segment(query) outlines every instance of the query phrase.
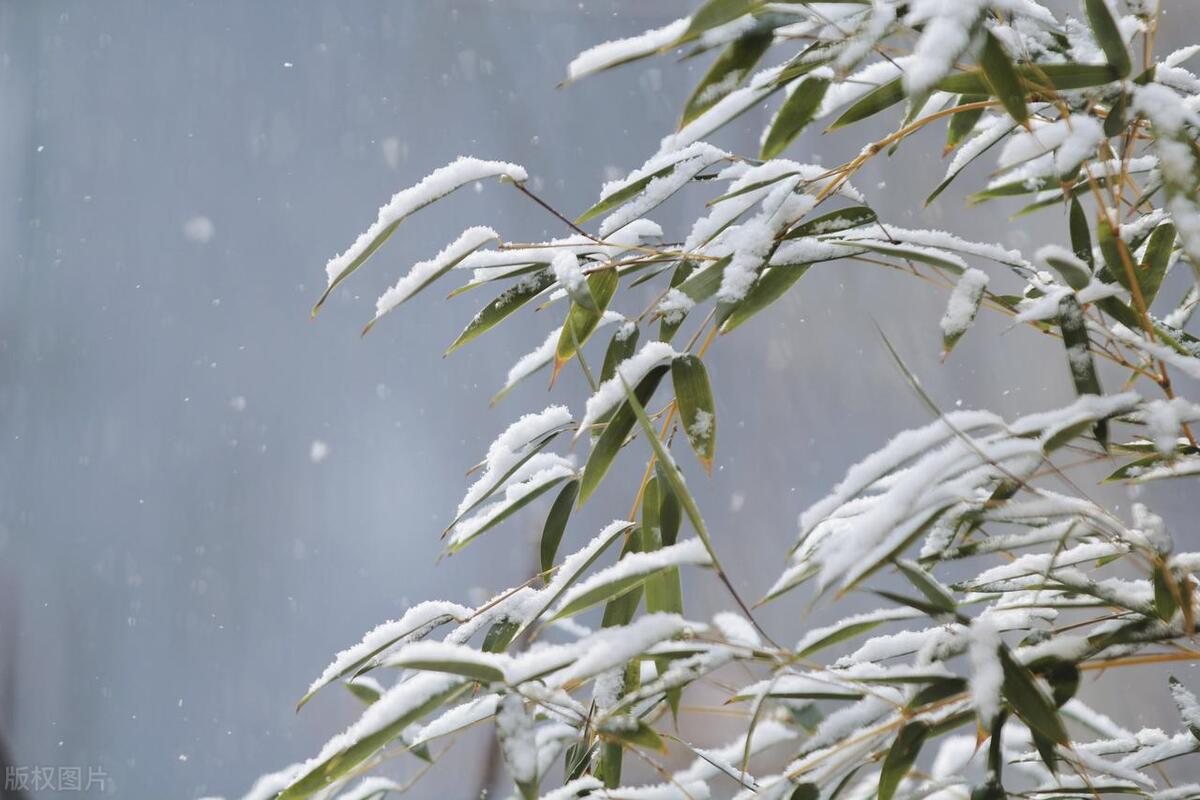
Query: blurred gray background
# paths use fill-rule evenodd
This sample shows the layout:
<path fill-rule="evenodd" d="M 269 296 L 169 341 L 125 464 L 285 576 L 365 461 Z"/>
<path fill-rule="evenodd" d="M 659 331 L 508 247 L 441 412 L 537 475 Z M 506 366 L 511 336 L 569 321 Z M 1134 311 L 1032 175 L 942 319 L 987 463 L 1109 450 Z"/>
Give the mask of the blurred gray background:
<path fill-rule="evenodd" d="M 585 387 L 572 375 L 549 397 L 541 375 L 489 410 L 509 365 L 558 323 L 552 316 L 525 313 L 446 360 L 440 354 L 486 297 L 476 293 L 445 303 L 432 291 L 359 338 L 376 296 L 414 261 L 434 254 L 468 224 L 494 225 L 510 241 L 565 235 L 561 225 L 509 188 L 494 183 L 421 212 L 310 322 L 308 310 L 324 284 L 323 264 L 364 229 L 388 196 L 462 153 L 526 164 L 541 195 L 573 215 L 596 199 L 600 182 L 639 165 L 669 130 L 707 61 L 648 61 L 556 90 L 570 57 L 591 44 L 658 26 L 686 12 L 689 2 L 509 0 L 505 2 L 3 2 L 0 8 L 0 727 L 18 765 L 80 765 L 104 770 L 108 795 L 127 797 L 240 796 L 258 775 L 311 755 L 358 712 L 355 701 L 332 690 L 296 716 L 293 704 L 336 651 L 423 598 L 471 602 L 526 578 L 547 502 L 438 565 L 439 534 L 467 484 L 463 474 L 507 422 L 554 399 L 581 406 Z M 801 510 L 841 477 L 843 469 L 901 429 L 928 420 L 883 351 L 870 320 L 878 320 L 944 406 L 986 404 L 1008 414 L 1043 409 L 1072 397 L 1064 360 L 1028 331 L 985 317 L 944 366 L 938 363 L 943 295 L 920 282 L 865 266 L 839 262 L 814 269 L 785 300 L 712 350 L 721 435 L 715 477 L 691 477 L 728 567 L 745 594 L 757 597 L 775 579 Z M 961 195 L 985 178 L 985 163 L 929 210 L 912 206 L 940 177 L 938 133 L 868 167 L 856 181 L 885 218 L 1016 245 L 1064 237 L 1058 211 L 1005 226 L 1003 208 L 966 212 Z M 626 509 L 645 454 L 636 447 L 568 531 L 568 548 Z M 418 796 L 471 796 L 484 770 L 480 737 L 468 736 L 452 765 L 435 768 Z M 830 138 L 808 131 L 789 155 L 834 165 L 883 129 L 867 125 Z M 778 637 L 794 638 L 806 623 L 806 598 L 765 608 L 761 619 Z M 767 112 L 755 112 L 712 139 L 739 152 L 753 152 Z M 701 618 L 727 603 L 710 580 L 694 584 L 688 611 Z M 1109 699 L 1112 709 L 1144 716 L 1167 701 L 1164 686 L 1140 698 Z M 696 204 L 675 203 L 651 215 L 679 238 Z M 1187 522 L 1186 490 L 1148 495 L 1173 522 Z M 1187 39 L 1191 23 L 1168 29 L 1166 47 Z"/>

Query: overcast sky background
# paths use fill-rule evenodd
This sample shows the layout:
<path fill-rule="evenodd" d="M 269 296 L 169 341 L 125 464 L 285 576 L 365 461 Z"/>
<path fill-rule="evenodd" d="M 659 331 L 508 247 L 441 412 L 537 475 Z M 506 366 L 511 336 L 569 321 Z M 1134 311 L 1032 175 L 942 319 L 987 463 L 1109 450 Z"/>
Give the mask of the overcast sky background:
<path fill-rule="evenodd" d="M 573 375 L 550 396 L 538 377 L 489 410 L 509 366 L 560 321 L 527 312 L 444 361 L 440 354 L 487 296 L 472 294 L 445 303 L 432 291 L 358 338 L 376 297 L 415 261 L 433 255 L 469 224 L 489 224 L 513 241 L 565 235 L 561 225 L 509 188 L 494 183 L 421 212 L 310 321 L 326 259 L 350 243 L 390 195 L 462 153 L 522 163 L 548 201 L 575 215 L 595 200 L 601 181 L 640 165 L 671 127 L 706 62 L 648 61 L 556 91 L 570 57 L 588 45 L 666 23 L 689 8 L 683 1 L 515 2 L 31 2 L 0 1 L 0 697 L 0 730 L 20 765 L 96 765 L 110 775 L 109 794 L 124 797 L 240 796 L 259 774 L 307 757 L 358 713 L 355 701 L 332 690 L 297 715 L 293 704 L 336 651 L 423 598 L 475 602 L 528 576 L 547 501 L 437 567 L 438 538 L 487 444 L 512 418 L 557 400 L 581 407 L 585 386 Z M 782 303 L 712 349 L 720 434 L 716 475 L 691 479 L 734 581 L 755 598 L 775 579 L 800 511 L 838 480 L 845 468 L 897 432 L 928 419 L 882 350 L 871 319 L 884 328 L 939 402 L 1017 413 L 1049 408 L 1072 397 L 1064 358 L 1028 333 L 988 317 L 939 365 L 941 295 L 921 283 L 859 265 L 831 264 L 812 270 Z M 1019 245 L 1064 237 L 1057 211 L 1007 226 L 1002 210 L 965 211 L 959 190 L 925 211 L 911 208 L 943 171 L 932 139 L 871 164 L 856 181 L 885 219 Z M 645 454 L 637 447 L 571 527 L 566 548 L 626 509 Z M 807 131 L 788 155 L 834 165 L 882 129 L 868 125 L 831 137 Z M 482 772 L 477 737 L 467 737 L 459 759 L 429 775 L 428 796 Z M 784 639 L 800 633 L 806 599 L 765 608 L 761 620 Z M 752 153 L 767 112 L 758 111 L 713 138 L 717 144 Z M 1164 687 L 1107 700 L 1113 710 L 1151 715 L 1167 701 Z M 726 603 L 709 583 L 697 582 L 688 612 L 702 619 Z M 671 233 L 685 231 L 697 206 L 676 203 L 651 215 Z M 1147 494 L 1180 526 L 1189 518 L 1181 491 Z M 1168 48 L 1187 39 L 1191 24 L 1168 28 Z M 962 178 L 963 191 L 983 180 L 984 167 Z M 328 447 L 323 461 L 310 458 L 314 441 Z"/>

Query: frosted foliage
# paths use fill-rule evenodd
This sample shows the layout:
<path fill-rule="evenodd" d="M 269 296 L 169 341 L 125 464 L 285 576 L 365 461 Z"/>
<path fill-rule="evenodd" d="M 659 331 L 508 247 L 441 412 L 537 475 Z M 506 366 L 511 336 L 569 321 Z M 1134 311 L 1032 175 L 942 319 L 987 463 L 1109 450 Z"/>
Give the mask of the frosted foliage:
<path fill-rule="evenodd" d="M 1200 553 L 1185 549 L 1191 517 L 1142 486 L 1168 478 L 1185 501 L 1199 473 L 1200 341 L 1188 329 L 1200 292 L 1200 80 L 1189 70 L 1200 44 L 1157 55 L 1154 40 L 1191 10 L 1181 0 L 1045 4 L 1030 0 L 873 0 L 861 3 L 696 3 L 689 17 L 588 48 L 566 66 L 567 83 L 641 58 L 688 59 L 697 85 L 680 121 L 633 170 L 595 164 L 612 178 L 596 190 L 533 180 L 516 165 L 464 157 L 394 196 L 367 231 L 327 268 L 331 287 L 350 276 L 413 211 L 487 177 L 504 178 L 510 198 L 545 216 L 539 241 L 476 224 L 433 258 L 417 263 L 377 301 L 377 316 L 396 308 L 444 273 L 470 279 L 455 294 L 487 295 L 452 351 L 519 317 L 541 319 L 527 341 L 480 353 L 468 382 L 505 379 L 492 403 L 509 402 L 515 385 L 546 366 L 555 400 L 539 413 L 515 413 L 475 467 L 443 538 L 451 566 L 479 557 L 536 566 L 484 600 L 419 603 L 337 655 L 303 698 L 339 682 L 374 701 L 312 758 L 262 777 L 248 796 L 278 800 L 380 794 L 425 764 L 483 764 L 485 742 L 511 797 L 538 798 L 949 800 L 1125 794 L 1168 800 L 1200 798 L 1200 703 L 1189 669 L 1200 617 Z M 725 415 L 786 386 L 762 380 L 755 357 L 799 336 L 814 348 L 875 332 L 870 313 L 828 314 L 822 295 L 855 275 L 856 286 L 916 315 L 905 339 L 880 324 L 877 352 L 899 369 L 867 404 L 897 403 L 928 416 L 873 446 L 862 446 L 860 420 L 814 419 L 806 408 L 786 420 L 755 420 L 774 433 L 778 475 L 804 475 L 794 492 L 753 492 L 759 452 L 715 449 L 717 424 L 735 436 L 749 422 Z M 888 186 L 891 158 L 930 164 L 944 146 L 945 170 Z M 829 370 L 816 360 L 791 376 L 819 382 L 874 364 L 866 352 Z M 1007 413 L 960 406 L 947 387 L 954 375 L 985 405 L 1011 393 Z M 775 549 L 754 520 L 796 518 L 792 547 Z M 619 132 L 624 108 L 594 107 L 586 122 Z M 964 235 L 956 205 L 965 194 L 981 237 Z M 711 514 L 733 493 L 740 529 Z M 837 446 L 819 454 L 807 442 L 824 425 Z M 908 209 L 893 220 L 871 207 L 881 197 Z M 984 315 L 1002 324 L 979 325 L 970 348 L 952 348 Z M 937 312 L 922 321 L 920 292 L 937 292 Z M 590 208 L 556 208 L 557 198 L 596 198 Z M 595 154 L 559 142 L 560 156 L 587 161 Z M 1137 713 L 1110 701 L 1134 685 Z M 1018 362 L 995 349 L 1019 341 Z M 731 351 L 728 336 L 760 337 Z M 485 530 L 500 549 L 474 547 Z M 410 535 L 436 535 L 418 518 Z M 806 310 L 776 302 L 789 291 Z"/>

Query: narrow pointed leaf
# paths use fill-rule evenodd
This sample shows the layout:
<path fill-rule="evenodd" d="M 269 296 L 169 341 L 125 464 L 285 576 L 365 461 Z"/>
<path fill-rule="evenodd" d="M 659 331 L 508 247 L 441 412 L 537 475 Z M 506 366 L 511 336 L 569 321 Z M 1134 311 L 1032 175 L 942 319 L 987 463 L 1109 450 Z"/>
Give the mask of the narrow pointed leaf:
<path fill-rule="evenodd" d="M 698 459 L 707 471 L 711 472 L 715 448 L 716 420 L 714 402 L 706 368 L 701 360 L 693 355 L 682 355 L 673 360 L 671 366 L 673 383 L 681 422 L 689 442 Z"/>
<path fill-rule="evenodd" d="M 596 307 L 590 310 L 574 302 L 567 314 L 555 353 L 555 372 L 575 355 L 577 347 L 582 347 L 586 342 L 598 325 L 604 312 L 615 293 L 619 282 L 619 277 L 616 269 L 604 269 L 589 274 L 587 278 L 588 289 Z"/>
<path fill-rule="evenodd" d="M 1002 647 L 999 652 L 1003 675 L 1003 692 L 1012 708 L 1031 729 L 1055 744 L 1066 744 L 1069 739 L 1053 703 L 1036 683 L 1030 671 L 1022 664 L 1013 659 L 1007 648 Z"/>
<path fill-rule="evenodd" d="M 680 128 L 692 121 L 742 83 L 773 42 L 772 31 L 752 31 L 734 40 L 724 49 L 701 80 L 686 103 L 680 124 Z"/>
<path fill-rule="evenodd" d="M 1092 32 L 1103 50 L 1108 63 L 1115 69 L 1119 77 L 1123 78 L 1129 75 L 1132 69 L 1132 64 L 1129 52 L 1107 4 L 1104 0 L 1085 0 L 1085 9 Z"/>
<path fill-rule="evenodd" d="M 721 333 L 728 333 L 741 325 L 784 295 L 808 270 L 811 264 L 798 264 L 794 265 L 778 265 L 770 267 L 760 272 L 755 281 L 742 299 L 735 304 L 721 325 Z"/>
<path fill-rule="evenodd" d="M 636 419 L 628 403 L 624 401 L 609 419 L 599 437 L 595 440 L 585 465 L 580 485 L 578 503 L 581 508 L 600 484 L 633 428 Z M 642 403 L 648 402 L 669 368 L 665 365 L 661 365 L 648 372 L 637 387 L 636 394 Z"/>
<path fill-rule="evenodd" d="M 507 289 L 478 313 L 446 351 L 448 355 L 492 328 L 554 283 L 553 273 L 547 268 L 519 280 L 515 285 Z"/>
<path fill-rule="evenodd" d="M 852 105 L 835 121 L 829 126 L 829 130 L 835 130 L 874 115 L 903 101 L 906 95 L 900 78 L 896 78 L 875 88 Z"/>
<path fill-rule="evenodd" d="M 544 524 L 539 547 L 541 570 L 547 572 L 554 567 L 555 558 L 579 490 L 580 484 L 579 480 L 571 480 L 564 485 L 552 505 Z"/>
<path fill-rule="evenodd" d="M 891 800 L 901 781 L 911 769 L 930 730 L 928 723 L 919 720 L 906 724 L 897 735 L 884 761 L 879 779 L 878 800 Z"/>
<path fill-rule="evenodd" d="M 822 102 L 829 85 L 829 79 L 812 76 L 804 79 L 782 104 L 764 141 L 761 150 L 761 158 L 767 159 L 773 158 L 785 149 L 813 119 Z"/>
<path fill-rule="evenodd" d="M 969 134 L 981 118 L 985 109 L 978 108 L 976 109 L 957 112 L 952 116 L 948 125 L 946 141 L 944 152 L 948 152 L 956 148 Z M 960 96 L 957 106 L 967 106 L 988 100 L 990 96 L 982 94 L 969 94 Z"/>
<path fill-rule="evenodd" d="M 1024 85 L 1003 45 L 990 30 L 984 28 L 984 44 L 980 59 L 980 65 L 992 92 L 1016 122 L 1023 124 L 1028 120 L 1028 110 L 1025 98 L 1026 93 Z"/>

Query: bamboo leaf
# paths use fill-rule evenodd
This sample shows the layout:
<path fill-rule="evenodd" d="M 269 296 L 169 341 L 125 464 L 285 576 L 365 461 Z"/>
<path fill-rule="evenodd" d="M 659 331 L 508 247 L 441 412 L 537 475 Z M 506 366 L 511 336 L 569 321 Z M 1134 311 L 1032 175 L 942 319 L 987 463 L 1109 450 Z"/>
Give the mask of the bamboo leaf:
<path fill-rule="evenodd" d="M 1122 79 L 1113 67 L 1106 64 L 1083 64 L 1070 63 L 1022 64 L 1016 67 L 1017 75 L 1033 90 L 1047 89 L 1059 91 L 1081 89 L 1108 84 Z M 939 90 L 957 94 L 991 94 L 991 89 L 981 70 L 960 72 L 943 79 L 936 85 Z"/>
<path fill-rule="evenodd" d="M 1144 255 L 1143 262 L 1136 271 L 1143 298 L 1148 309 L 1157 295 L 1170 263 L 1170 258 L 1176 241 L 1176 228 L 1171 222 L 1163 222 L 1154 229 L 1149 238 Z"/>
<path fill-rule="evenodd" d="M 737 38 L 724 49 L 698 84 L 686 103 L 680 124 L 680 128 L 692 121 L 742 83 L 773 42 L 773 32 L 754 30 Z"/>
<path fill-rule="evenodd" d="M 916 720 L 905 725 L 898 734 L 884 761 L 879 779 L 878 800 L 891 800 L 901 781 L 911 769 L 930 730 L 928 723 L 920 720 Z"/>
<path fill-rule="evenodd" d="M 1085 262 L 1094 272 L 1095 268 L 1093 256 L 1089 224 L 1085 213 L 1077 197 L 1072 197 L 1069 215 L 1069 228 L 1072 249 L 1077 258 Z"/>
<path fill-rule="evenodd" d="M 500 294 L 496 299 L 480 310 L 446 351 L 445 356 L 450 354 L 495 326 L 554 283 L 555 279 L 551 270 L 544 269 L 524 278 Z"/>
<path fill-rule="evenodd" d="M 829 85 L 828 79 L 811 76 L 804 79 L 785 100 L 778 111 L 762 145 L 760 157 L 764 159 L 773 158 L 785 149 L 813 119 L 822 102 Z"/>
<path fill-rule="evenodd" d="M 867 118 L 903 101 L 906 95 L 900 78 L 895 78 L 873 89 L 853 104 L 836 120 L 829 126 L 829 130 L 834 130 Z"/>
<path fill-rule="evenodd" d="M 706 369 L 702 361 L 694 355 L 681 355 L 672 361 L 671 368 L 673 383 L 681 422 L 689 442 L 698 459 L 711 475 L 715 446 L 716 422 L 714 401 Z"/>
<path fill-rule="evenodd" d="M 560 335 L 555 354 L 554 374 L 556 375 L 563 365 L 575 356 L 577 348 L 583 346 L 596 328 L 616 291 L 620 279 L 616 269 L 604 269 L 590 273 L 587 278 L 588 290 L 596 305 L 591 310 L 574 302 L 569 310 Z"/>
<path fill-rule="evenodd" d="M 1075 389 L 1078 395 L 1101 395 L 1102 391 L 1091 350 L 1086 325 L 1081 306 L 1074 295 L 1067 295 L 1059 303 L 1059 324 Z M 1094 428 L 1097 440 L 1107 449 L 1107 421 L 1102 419 L 1096 422 Z"/>
<path fill-rule="evenodd" d="M 1006 50 L 990 29 L 984 28 L 984 43 L 980 58 L 980 66 L 992 92 L 1016 122 L 1024 125 L 1028 119 L 1028 110 L 1025 99 L 1025 88 Z"/>
<path fill-rule="evenodd" d="M 606 424 L 601 434 L 594 442 L 583 472 L 578 500 L 578 504 L 581 508 L 600 484 L 629 435 L 636 419 L 627 402 L 623 402 Z M 653 368 L 639 383 L 636 393 L 641 403 L 648 402 L 668 369 L 666 365 Z"/>
<path fill-rule="evenodd" d="M 720 330 L 722 334 L 728 333 L 741 325 L 784 295 L 808 270 L 812 264 L 774 265 L 760 272 L 743 298 L 735 304 L 721 325 Z"/>
<path fill-rule="evenodd" d="M 609 597 L 602 616 L 602 627 L 607 628 L 628 625 L 633 619 L 637 612 L 643 592 L 643 585 L 639 584 Z M 643 545 L 642 528 L 633 529 L 627 538 L 619 558 L 623 559 L 630 554 L 640 552 L 644 549 Z"/>
<path fill-rule="evenodd" d="M 627 746 L 633 746 L 665 753 L 667 749 L 661 737 L 643 720 L 627 716 L 612 720 L 609 724 L 601 728 L 602 734 L 607 738 L 615 740 Z"/>
<path fill-rule="evenodd" d="M 614 375 L 618 365 L 636 352 L 640 334 L 640 328 L 633 324 L 630 330 L 621 325 L 614 334 L 606 350 L 600 375 L 600 383 L 607 381 Z"/>
<path fill-rule="evenodd" d="M 713 564 L 717 563 L 712 542 L 697 505 L 667 448 L 658 437 L 645 411 L 626 382 L 622 378 L 622 383 L 629 403 L 657 458 L 657 465 L 680 504 L 709 553 L 713 556 Z"/>
<path fill-rule="evenodd" d="M 927 571 L 917 563 L 906 559 L 898 559 L 896 563 L 899 570 L 930 602 L 937 609 L 945 613 L 955 613 L 957 604 L 949 590 L 938 581 Z"/>
<path fill-rule="evenodd" d="M 1104 0 L 1085 0 L 1085 8 L 1089 23 L 1096 40 L 1104 51 L 1108 63 L 1113 67 L 1120 78 L 1128 76 L 1133 68 L 1129 52 L 1107 4 Z"/>
<path fill-rule="evenodd" d="M 652 181 L 669 175 L 674 172 L 677 164 L 671 164 L 655 172 L 632 182 L 611 194 L 604 197 L 576 219 L 576 224 L 582 224 L 617 208 L 641 194 Z"/>
<path fill-rule="evenodd" d="M 732 21 L 750 12 L 756 0 L 706 0 L 691 16 L 689 25 L 677 44 L 681 44 L 695 39 L 701 36 L 704 32 Z"/>
<path fill-rule="evenodd" d="M 278 796 L 278 800 L 302 800 L 327 787 L 335 781 L 343 777 L 382 747 L 400 735 L 403 730 L 417 720 L 463 693 L 471 684 L 459 678 L 440 682 L 447 684 L 446 688 L 418 701 L 401 705 L 386 723 L 381 725 L 373 732 L 346 745 L 329 757 L 312 767 L 289 786 Z"/>
<path fill-rule="evenodd" d="M 1003 691 L 1012 708 L 1031 729 L 1055 744 L 1067 744 L 1068 737 L 1053 703 L 1036 683 L 1032 673 L 1023 665 L 1013 659 L 1007 648 L 1002 646 L 998 652 L 1003 672 Z"/>
<path fill-rule="evenodd" d="M 557 496 L 544 523 L 539 549 L 541 569 L 544 573 L 553 568 L 557 551 L 560 544 L 580 487 L 580 480 L 571 480 L 564 485 Z"/>
<path fill-rule="evenodd" d="M 783 239 L 791 239 L 835 233 L 852 228 L 868 225 L 877 222 L 877 217 L 874 211 L 866 206 L 850 206 L 820 216 L 804 222 L 791 229 Z"/>
<path fill-rule="evenodd" d="M 680 577 L 678 567 L 672 567 L 649 578 L 645 584 L 647 612 L 683 613 L 683 603 Z M 643 494 L 642 507 L 642 546 L 645 551 L 650 552 L 661 549 L 663 545 L 662 528 L 662 512 L 663 499 L 658 478 L 654 476 L 648 481 Z M 673 538 L 671 544 L 675 543 Z"/>
<path fill-rule="evenodd" d="M 960 111 L 952 115 L 948 124 L 946 142 L 943 153 L 948 153 L 957 147 L 969 134 L 982 117 L 985 109 L 977 108 L 972 110 Z M 989 99 L 989 95 L 979 94 L 968 94 L 960 96 L 957 106 L 964 106 L 983 102 Z"/>

